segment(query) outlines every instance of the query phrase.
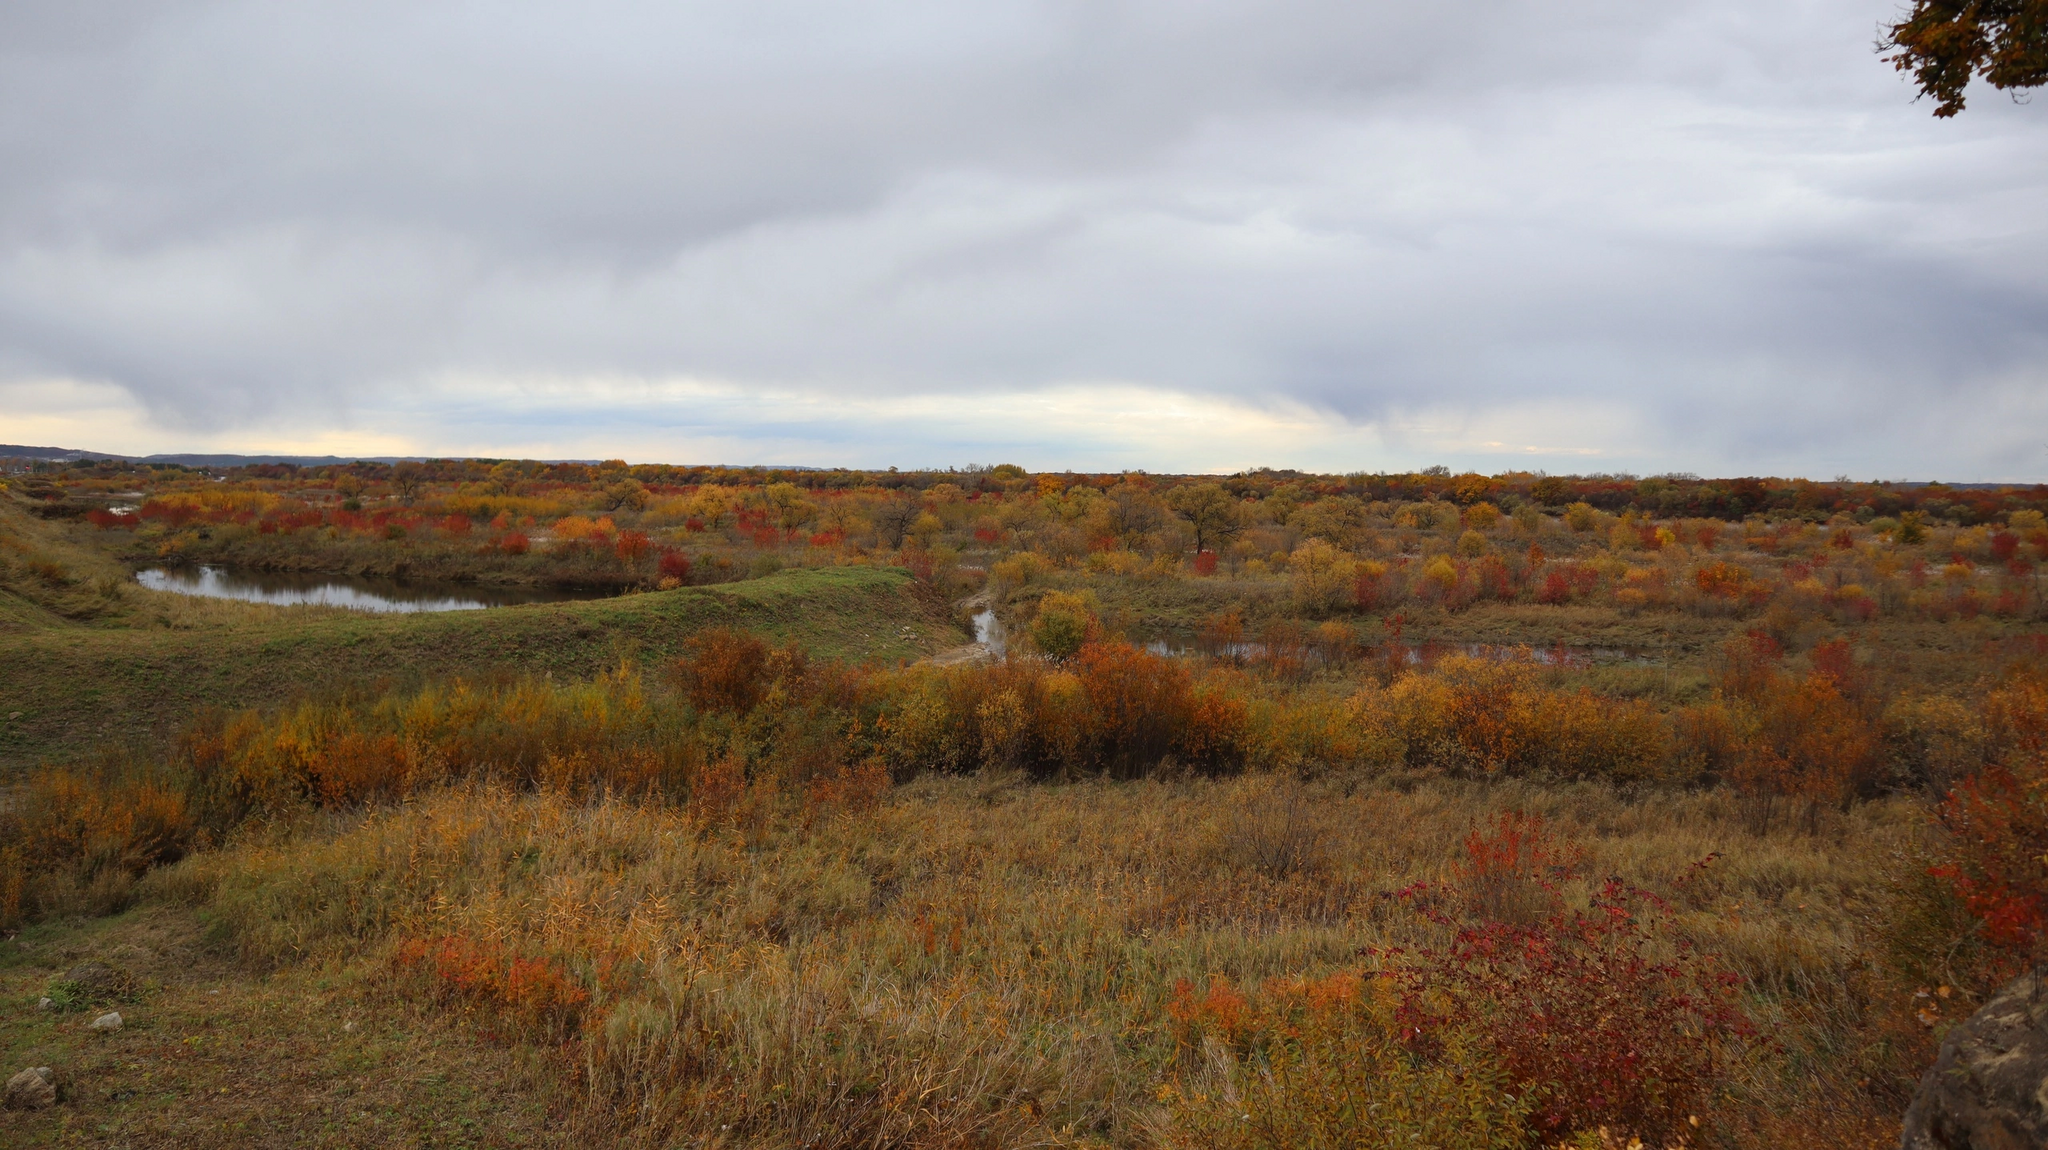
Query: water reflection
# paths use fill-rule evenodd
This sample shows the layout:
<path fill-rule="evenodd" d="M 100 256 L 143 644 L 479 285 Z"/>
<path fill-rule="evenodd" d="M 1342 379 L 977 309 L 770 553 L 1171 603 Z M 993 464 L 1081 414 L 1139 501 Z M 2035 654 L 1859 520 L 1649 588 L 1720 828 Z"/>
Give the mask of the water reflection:
<path fill-rule="evenodd" d="M 256 572 L 210 566 L 147 569 L 137 574 L 137 581 L 146 588 L 182 594 L 281 605 L 318 605 L 381 613 L 410 613 L 481 609 L 518 604 L 609 597 L 610 591 L 590 591 L 493 587 L 437 582 L 412 582 L 341 575 Z"/>
<path fill-rule="evenodd" d="M 1001 657 L 1006 654 L 1007 639 L 1006 630 L 991 608 L 985 608 L 972 617 L 976 643 L 983 645 L 993 656 Z"/>

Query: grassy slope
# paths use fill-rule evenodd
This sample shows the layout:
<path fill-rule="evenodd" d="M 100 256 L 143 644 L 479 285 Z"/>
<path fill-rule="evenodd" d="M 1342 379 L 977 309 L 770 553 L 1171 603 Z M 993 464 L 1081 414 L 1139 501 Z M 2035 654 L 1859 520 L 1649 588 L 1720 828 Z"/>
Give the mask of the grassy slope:
<path fill-rule="evenodd" d="M 0 773 L 20 771 L 39 760 L 81 753 L 100 743 L 146 744 L 172 735 L 200 706 L 268 706 L 306 693 L 409 684 L 440 676 L 520 673 L 585 677 L 621 660 L 650 661 L 674 656 L 690 634 L 710 626 L 740 626 L 800 645 L 819 657 L 898 661 L 969 638 L 919 605 L 906 574 L 884 568 L 797 569 L 743 583 L 640 594 L 613 599 L 407 616 L 378 616 L 320 609 L 264 608 L 230 612 L 194 629 L 117 629 L 68 623 L 13 595 L 16 617 L 37 617 L 41 625 L 0 633 Z"/>
<path fill-rule="evenodd" d="M 395 1000 L 357 970 L 295 968 L 265 979 L 203 947 L 203 929 L 190 910 L 158 906 L 109 918 L 39 925 L 0 944 L 0 1055 L 6 1067 L 49 1066 L 57 1071 L 65 1105 L 39 1112 L 0 1111 L 0 1143 L 9 1146 L 362 1146 L 366 1145 L 551 1146 L 569 1142 L 548 1107 L 564 1100 L 512 1051 L 482 1042 L 456 1019 Z M 68 1012 L 37 1011 L 36 999 L 73 964 L 86 959 L 107 960 L 141 980 L 137 992 Z M 91 1032 L 89 1021 L 108 1008 L 122 1012 L 125 1027 L 113 1034 Z"/>

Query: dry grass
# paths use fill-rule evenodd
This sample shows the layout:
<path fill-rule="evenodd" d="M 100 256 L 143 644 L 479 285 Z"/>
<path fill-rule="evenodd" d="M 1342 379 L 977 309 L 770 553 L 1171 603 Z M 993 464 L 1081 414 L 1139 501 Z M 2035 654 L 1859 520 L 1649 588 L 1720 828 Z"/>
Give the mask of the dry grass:
<path fill-rule="evenodd" d="M 1758 1047 L 1733 1078 L 1709 1129 L 1732 1135 L 1813 1093 L 1797 1076 L 1815 1054 L 1799 1042 L 1842 1042 L 1857 1026 L 1830 989 L 1868 980 L 1873 924 L 1924 821 L 1908 803 L 1869 804 L 1822 835 L 1748 835 L 1727 796 L 1712 793 L 1628 799 L 1605 787 L 1432 783 L 1408 790 L 1258 776 L 1235 780 L 1035 786 L 999 778 L 919 779 L 868 813 L 785 805 L 736 825 L 707 826 L 688 809 L 471 786 L 418 796 L 401 808 L 344 818 L 196 857 L 147 880 L 156 895 L 204 907 L 245 963 L 281 967 L 382 959 L 401 939 L 463 936 L 565 964 L 595 995 L 581 1041 L 546 1055 L 581 1084 L 580 1120 L 629 1144 L 898 1145 L 1144 1144 L 1163 1122 L 1158 1091 L 1181 1074 L 1167 1008 L 1176 982 L 1223 976 L 1242 986 L 1354 968 L 1376 948 L 1440 942 L 1442 928 L 1386 897 L 1401 888 L 1454 875 L 1465 835 L 1501 810 L 1531 810 L 1584 851 L 1583 874 L 1612 874 L 1681 899 L 1683 934 L 1720 953 L 1746 978 L 1748 1007 L 1787 1045 Z M 478 1018 L 484 1029 L 508 1030 L 503 1014 Z M 1869 1111 L 1888 1100 L 1851 1088 Z"/>

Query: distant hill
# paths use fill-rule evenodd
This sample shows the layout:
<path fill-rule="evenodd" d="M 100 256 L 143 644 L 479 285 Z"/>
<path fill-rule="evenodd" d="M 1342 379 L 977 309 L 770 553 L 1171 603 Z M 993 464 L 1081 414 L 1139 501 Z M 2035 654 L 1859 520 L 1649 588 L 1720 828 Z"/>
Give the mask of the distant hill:
<path fill-rule="evenodd" d="M 21 459 L 65 463 L 107 460 L 228 468 L 265 464 L 289 464 L 302 467 L 314 467 L 361 462 L 392 464 L 409 461 L 426 462 L 435 459 L 461 459 L 473 457 L 453 456 L 317 456 L 272 454 L 252 455 L 232 454 L 164 453 L 140 456 L 57 447 L 0 444 L 0 459 Z M 743 465 L 712 465 L 742 469 L 797 471 L 827 470 L 817 466 L 784 464 L 747 464 Z M 604 461 L 597 459 L 546 459 L 534 461 L 551 464 L 574 463 L 596 466 Z"/>
<path fill-rule="evenodd" d="M 260 455 L 186 453 L 163 453 L 144 456 L 134 456 L 67 448 L 0 444 L 0 458 L 27 459 L 50 462 L 87 462 L 99 460 L 114 460 L 149 463 L 176 464 L 191 467 L 237 467 L 264 464 L 290 464 L 303 467 L 313 467 L 360 462 L 391 464 L 407 461 L 426 461 L 434 457 L 303 455 L 264 454 Z M 602 460 L 546 460 L 540 462 L 598 464 Z"/>
<path fill-rule="evenodd" d="M 69 448 L 0 444 L 0 457 L 23 458 L 52 462 L 73 462 L 103 460 L 119 460 L 153 463 L 168 463 L 196 467 L 233 467 L 262 464 L 288 463 L 300 466 L 319 466 L 367 461 L 371 462 L 392 463 L 426 457 L 402 457 L 209 454 L 193 453 L 175 453 L 134 456 Z"/>

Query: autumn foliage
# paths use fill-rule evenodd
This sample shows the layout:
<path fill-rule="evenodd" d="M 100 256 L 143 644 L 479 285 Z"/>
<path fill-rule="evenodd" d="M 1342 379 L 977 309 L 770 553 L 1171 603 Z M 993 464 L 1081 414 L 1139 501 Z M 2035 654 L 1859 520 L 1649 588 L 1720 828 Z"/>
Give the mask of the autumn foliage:
<path fill-rule="evenodd" d="M 1491 897 L 1471 885 L 1536 870 L 1572 849 L 1547 842 L 1539 821 L 1508 814 L 1468 839 L 1469 866 L 1448 885 L 1412 887 L 1399 896 L 1453 932 L 1446 947 L 1384 952 L 1374 965 L 1312 979 L 1277 979 L 1251 991 L 1215 976 L 1204 989 L 1182 978 L 1165 1008 L 1192 1068 L 1167 1095 L 1187 1143 L 1271 1147 L 1320 1144 L 1380 1145 L 1390 1128 L 1404 1138 L 1446 1121 L 1429 1145 L 1520 1146 L 1603 1130 L 1679 1145 L 1697 1133 L 1717 1087 L 1758 1032 L 1737 1004 L 1737 977 L 1682 941 L 1673 948 L 1672 909 L 1661 897 L 1612 879 L 1595 885 L 1584 908 L 1554 907 L 1531 922 L 1504 922 L 1485 913 Z M 1462 905 L 1481 908 L 1476 921 L 1456 917 Z M 1552 877 L 1573 878 L 1569 865 L 1558 865 Z"/>

